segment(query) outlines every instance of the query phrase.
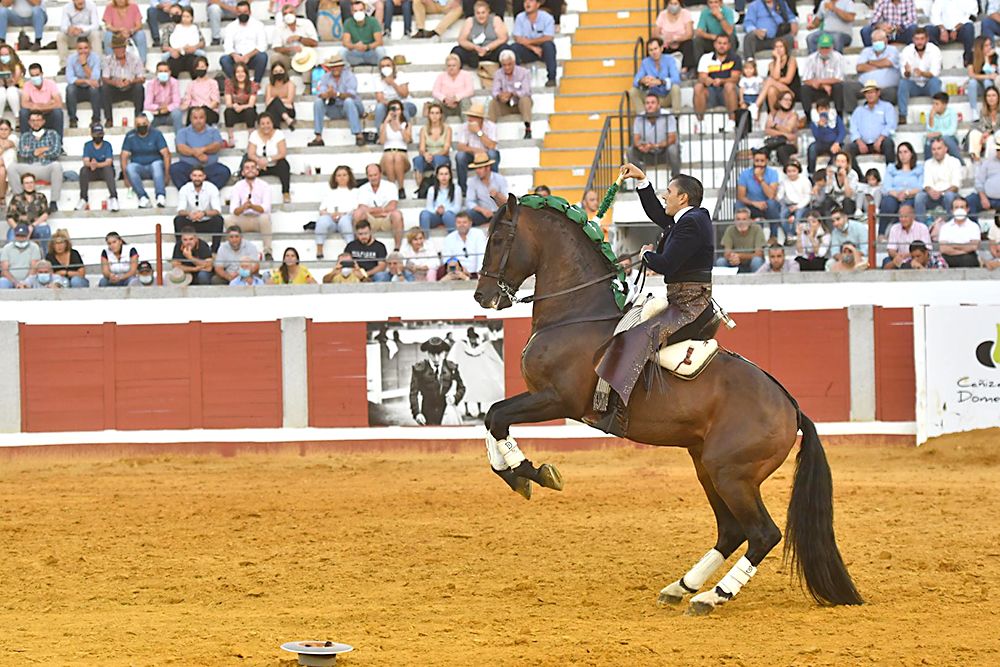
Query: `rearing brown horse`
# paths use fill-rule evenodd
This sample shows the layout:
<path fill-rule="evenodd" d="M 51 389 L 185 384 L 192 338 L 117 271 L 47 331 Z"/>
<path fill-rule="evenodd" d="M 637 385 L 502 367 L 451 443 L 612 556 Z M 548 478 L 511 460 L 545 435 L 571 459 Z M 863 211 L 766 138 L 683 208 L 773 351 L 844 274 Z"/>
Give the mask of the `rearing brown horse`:
<path fill-rule="evenodd" d="M 839 554 L 833 528 L 832 485 L 829 467 L 813 422 L 800 411 L 793 398 L 771 377 L 738 355 L 720 354 L 696 380 L 683 381 L 666 374 L 662 382 L 639 382 L 629 402 L 626 437 L 639 443 L 687 448 L 717 521 L 718 538 L 714 547 L 686 574 L 660 591 L 659 602 L 678 603 L 692 593 L 691 613 L 707 613 L 736 595 L 783 536 L 762 503 L 759 485 L 785 461 L 801 428 L 802 438 L 787 517 L 785 551 L 814 599 L 823 605 L 859 604 L 863 602 Z M 591 415 L 592 399 L 598 379 L 594 369 L 594 353 L 609 340 L 621 315 L 611 288 L 615 268 L 579 225 L 554 209 L 522 206 L 513 194 L 494 216 L 475 299 L 485 308 L 502 309 L 511 306 L 513 293 L 532 274 L 536 277 L 531 336 L 522 353 L 522 373 L 529 391 L 494 404 L 487 414 L 488 443 L 524 459 L 509 435 L 510 425 L 566 418 L 580 420 Z M 534 468 L 528 460 L 508 470 L 503 458 L 490 454 L 492 467 L 517 491 L 530 480 L 551 488 L 561 488 L 561 479 L 550 465 Z M 749 544 L 745 555 L 713 589 L 698 593 L 716 569 L 745 541 Z"/>

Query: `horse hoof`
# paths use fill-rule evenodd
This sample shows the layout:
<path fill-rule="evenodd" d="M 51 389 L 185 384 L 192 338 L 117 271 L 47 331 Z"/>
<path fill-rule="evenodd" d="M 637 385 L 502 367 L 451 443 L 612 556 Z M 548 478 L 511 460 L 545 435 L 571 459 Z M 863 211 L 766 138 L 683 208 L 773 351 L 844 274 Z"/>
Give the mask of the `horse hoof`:
<path fill-rule="evenodd" d="M 683 596 L 674 595 L 662 590 L 658 595 L 657 604 L 660 606 L 675 606 L 683 601 Z"/>
<path fill-rule="evenodd" d="M 543 464 L 539 467 L 538 476 L 538 483 L 543 487 L 558 491 L 562 490 L 564 486 L 562 477 L 557 468 L 550 464 Z"/>
<path fill-rule="evenodd" d="M 526 500 L 531 500 L 532 491 L 530 481 L 524 478 L 519 477 L 515 479 L 511 488 L 516 493 L 521 496 Z"/>
<path fill-rule="evenodd" d="M 686 614 L 690 616 L 704 616 L 709 614 L 716 609 L 714 605 L 704 602 L 692 601 Z"/>

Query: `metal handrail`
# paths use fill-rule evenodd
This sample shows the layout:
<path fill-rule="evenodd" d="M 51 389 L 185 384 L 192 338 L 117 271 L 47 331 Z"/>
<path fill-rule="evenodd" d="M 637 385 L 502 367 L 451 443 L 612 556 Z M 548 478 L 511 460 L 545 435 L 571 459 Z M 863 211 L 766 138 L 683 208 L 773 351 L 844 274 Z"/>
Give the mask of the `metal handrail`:
<path fill-rule="evenodd" d="M 729 213 L 728 218 L 732 220 L 736 201 L 735 186 L 736 177 L 741 169 L 740 158 L 748 149 L 748 142 L 750 115 L 742 112 L 739 117 L 734 141 L 724 168 L 724 176 L 719 188 L 718 196 L 712 217 L 713 220 L 719 220 L 725 212 Z"/>
<path fill-rule="evenodd" d="M 652 37 L 656 19 L 665 7 L 666 1 L 664 0 L 647 0 L 647 14 L 648 36 Z"/>
<path fill-rule="evenodd" d="M 645 56 L 646 52 L 646 42 L 642 36 L 638 36 L 633 46 L 632 60 L 633 62 L 633 80 L 637 73 L 638 74 L 641 63 Z"/>

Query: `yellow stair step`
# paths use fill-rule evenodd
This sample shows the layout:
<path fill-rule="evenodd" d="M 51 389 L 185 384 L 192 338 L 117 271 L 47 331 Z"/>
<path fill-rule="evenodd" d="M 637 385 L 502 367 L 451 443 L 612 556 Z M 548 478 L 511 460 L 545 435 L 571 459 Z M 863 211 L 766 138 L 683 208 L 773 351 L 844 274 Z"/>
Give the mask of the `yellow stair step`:
<path fill-rule="evenodd" d="M 646 4 L 640 2 L 624 0 L 588 0 L 587 4 L 588 12 L 582 12 L 581 16 L 591 12 L 599 12 L 613 10 L 627 10 L 642 17 L 645 21 Z"/>
<path fill-rule="evenodd" d="M 645 38 L 648 34 L 648 26 L 644 23 L 632 25 L 625 25 L 610 27 L 581 27 L 576 30 L 573 37 L 574 51 L 577 44 L 607 41 L 630 41 L 634 43 L 637 38 L 641 36 Z"/>
<path fill-rule="evenodd" d="M 595 152 L 594 148 L 558 149 L 553 148 L 540 152 L 540 166 L 545 167 L 561 166 L 578 167 L 585 165 L 589 166 L 592 162 L 594 158 Z"/>
<path fill-rule="evenodd" d="M 595 92 L 600 93 L 623 92 L 630 88 L 633 77 L 627 74 L 614 74 L 605 76 L 564 76 L 559 81 L 559 94 L 586 93 Z"/>
<path fill-rule="evenodd" d="M 615 6 L 604 9 L 595 9 L 588 4 L 588 11 L 579 13 L 579 27 L 607 27 L 621 24 L 630 25 L 646 25 L 647 19 L 647 12 L 645 7 L 634 9 L 619 8 Z"/>
<path fill-rule="evenodd" d="M 588 147 L 592 152 L 596 146 L 600 136 L 600 127 L 595 127 L 594 129 L 581 131 L 553 132 L 551 129 L 546 133 L 543 145 L 545 149 L 554 148 L 573 148 Z"/>
<path fill-rule="evenodd" d="M 549 121 L 550 131 L 560 131 L 595 130 L 600 131 L 604 123 L 604 117 L 608 114 L 613 113 L 617 113 L 617 104 L 612 112 L 610 105 L 607 109 L 599 110 L 595 112 L 573 112 L 557 113 L 550 116 Z"/>
<path fill-rule="evenodd" d="M 603 111 L 609 109 L 617 109 L 621 98 L 622 92 L 600 93 L 588 95 L 566 94 L 559 94 L 555 99 L 555 109 L 557 113 L 562 112 Z"/>
<path fill-rule="evenodd" d="M 596 43 L 583 43 L 579 40 L 574 39 L 571 49 L 573 59 L 605 58 L 623 58 L 631 60 L 635 44 L 635 40 L 628 41 L 620 39 L 614 40 L 609 40 Z"/>
<path fill-rule="evenodd" d="M 574 59 L 565 62 L 563 66 L 563 76 L 600 75 L 622 74 L 633 75 L 633 63 L 631 57 L 622 57 L 620 58 L 594 59 Z"/>
<path fill-rule="evenodd" d="M 536 187 L 539 185 L 546 185 L 551 188 L 572 187 L 582 190 L 587 181 L 588 173 L 588 169 L 578 169 L 575 175 L 574 170 L 567 168 L 540 168 L 535 170 L 534 175 L 534 183 Z"/>

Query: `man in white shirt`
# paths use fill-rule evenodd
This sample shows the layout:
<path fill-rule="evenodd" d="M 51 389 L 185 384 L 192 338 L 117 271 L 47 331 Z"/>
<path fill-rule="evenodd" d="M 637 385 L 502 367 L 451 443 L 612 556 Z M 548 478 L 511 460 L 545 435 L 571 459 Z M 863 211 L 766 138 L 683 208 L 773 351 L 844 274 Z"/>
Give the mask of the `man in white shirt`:
<path fill-rule="evenodd" d="M 946 211 L 951 210 L 953 202 L 958 198 L 958 191 L 961 185 L 962 175 L 962 164 L 958 159 L 948 154 L 947 146 L 943 140 L 939 138 L 933 140 L 931 146 L 932 158 L 924 162 L 924 189 L 916 195 L 915 203 L 918 219 L 926 215 L 927 211 L 940 206 Z"/>
<path fill-rule="evenodd" d="M 980 264 L 978 254 L 981 236 L 981 229 L 979 224 L 969 219 L 967 203 L 963 199 L 959 198 L 954 200 L 951 208 L 952 219 L 943 225 L 939 231 L 938 240 L 941 253 L 949 268 L 978 268 Z"/>
<path fill-rule="evenodd" d="M 368 182 L 358 188 L 358 206 L 354 213 L 355 225 L 362 220 L 367 220 L 371 225 L 373 231 L 383 233 L 391 231 L 394 242 L 393 250 L 398 251 L 401 246 L 403 231 L 403 218 L 401 213 L 398 209 L 398 193 L 395 185 L 383 179 L 381 165 L 372 163 L 366 167 L 366 174 Z"/>
<path fill-rule="evenodd" d="M 185 227 L 190 226 L 195 228 L 199 234 L 209 233 L 213 234 L 211 247 L 213 254 L 219 249 L 224 222 L 221 214 L 222 208 L 220 192 L 214 184 L 206 180 L 206 175 L 203 168 L 197 166 L 192 169 L 189 182 L 182 186 L 178 192 L 178 210 L 173 222 L 178 242 L 180 238 L 180 231 Z"/>
<path fill-rule="evenodd" d="M 78 37 L 87 37 L 91 48 L 91 52 L 99 54 L 103 53 L 100 28 L 101 17 L 94 3 L 90 0 L 73 0 L 72 4 L 64 5 L 59 31 L 56 37 L 57 49 L 60 62 L 65 64 L 70 48 L 75 48 Z"/>
<path fill-rule="evenodd" d="M 318 35 L 315 27 L 309 19 L 296 17 L 296 6 L 289 4 L 283 7 L 281 16 L 274 29 L 270 62 L 272 67 L 276 64 L 283 64 L 287 71 L 291 66 L 291 60 L 305 48 L 315 48 L 318 44 Z"/>
<path fill-rule="evenodd" d="M 907 115 L 908 101 L 911 95 L 931 97 L 942 90 L 942 83 L 939 77 L 942 67 L 942 55 L 940 50 L 935 44 L 929 43 L 928 28 L 920 27 L 915 30 L 912 43 L 906 46 L 900 54 L 900 70 L 901 74 L 897 94 L 898 109 L 900 117 L 905 119 Z"/>
<path fill-rule="evenodd" d="M 447 235 L 442 245 L 442 257 L 446 260 L 452 257 L 458 258 L 465 270 L 474 276 L 480 272 L 487 243 L 487 237 L 482 230 L 472 227 L 472 221 L 467 212 L 460 212 L 456 217 L 456 229 Z"/>
<path fill-rule="evenodd" d="M 959 42 L 964 45 L 964 61 L 967 65 L 972 62 L 972 49 L 975 36 L 975 27 L 971 20 L 979 14 L 979 6 L 977 0 L 933 0 L 929 15 L 930 23 L 927 27 L 927 35 L 933 43 L 940 46 L 948 43 Z"/>
<path fill-rule="evenodd" d="M 262 82 L 265 74 L 268 59 L 267 52 L 267 41 L 265 29 L 262 23 L 250 15 L 250 3 L 246 0 L 240 0 L 236 7 L 236 20 L 223 30 L 223 55 L 220 59 L 220 65 L 227 78 L 233 78 L 235 64 L 242 63 L 253 71 L 254 79 L 258 84 Z"/>

